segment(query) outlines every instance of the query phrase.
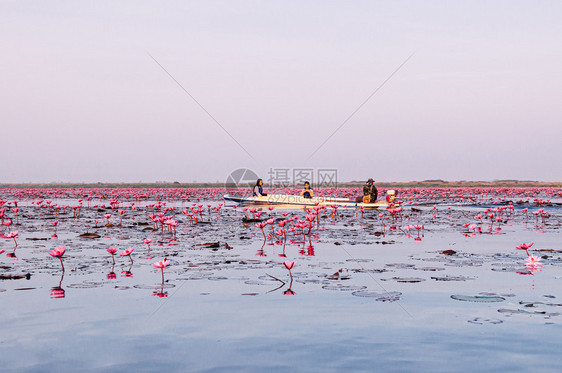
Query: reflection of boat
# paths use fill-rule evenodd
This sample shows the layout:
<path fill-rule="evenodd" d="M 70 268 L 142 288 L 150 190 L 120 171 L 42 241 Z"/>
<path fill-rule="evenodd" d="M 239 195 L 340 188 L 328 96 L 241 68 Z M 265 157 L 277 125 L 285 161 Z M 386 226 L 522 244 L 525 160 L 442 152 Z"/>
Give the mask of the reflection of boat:
<path fill-rule="evenodd" d="M 268 205 L 303 206 L 310 206 L 321 205 L 330 206 L 334 205 L 340 207 L 347 207 L 351 208 L 362 207 L 366 209 L 381 208 L 386 208 L 389 204 L 385 201 L 378 201 L 374 203 L 357 203 L 346 198 L 330 197 L 323 197 L 305 198 L 301 196 L 289 195 L 270 195 L 258 197 L 245 197 L 226 194 L 223 196 L 224 200 L 241 204 Z"/>

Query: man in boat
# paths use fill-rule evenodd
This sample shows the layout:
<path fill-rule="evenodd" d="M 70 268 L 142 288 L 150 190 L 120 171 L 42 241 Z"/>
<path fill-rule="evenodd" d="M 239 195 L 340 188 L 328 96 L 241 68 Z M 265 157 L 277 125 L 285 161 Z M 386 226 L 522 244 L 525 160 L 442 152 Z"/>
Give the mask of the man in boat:
<path fill-rule="evenodd" d="M 362 203 L 375 203 L 377 199 L 378 195 L 378 191 L 375 185 L 374 184 L 374 180 L 370 177 L 363 188 L 363 197 L 358 197 L 355 202 Z"/>
<path fill-rule="evenodd" d="M 310 184 L 307 180 L 304 184 L 304 189 L 299 194 L 305 198 L 310 199 L 314 197 L 314 193 L 312 187 L 311 189 Z"/>
<path fill-rule="evenodd" d="M 258 179 L 254 187 L 253 188 L 253 196 L 256 197 L 267 196 L 267 194 L 263 192 L 263 182 L 261 178 L 259 179 Z"/>

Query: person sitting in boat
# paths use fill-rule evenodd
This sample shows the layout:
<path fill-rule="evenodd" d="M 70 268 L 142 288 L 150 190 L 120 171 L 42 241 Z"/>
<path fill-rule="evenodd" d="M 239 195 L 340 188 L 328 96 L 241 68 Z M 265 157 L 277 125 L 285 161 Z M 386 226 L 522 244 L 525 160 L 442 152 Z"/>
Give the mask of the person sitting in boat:
<path fill-rule="evenodd" d="M 267 194 L 263 192 L 263 182 L 261 178 L 259 179 L 258 179 L 254 187 L 253 188 L 253 196 L 257 197 L 266 196 L 267 196 Z"/>
<path fill-rule="evenodd" d="M 396 191 L 394 190 L 388 190 L 386 194 L 386 199 L 387 203 L 394 203 L 395 199 L 397 195 Z"/>
<path fill-rule="evenodd" d="M 371 177 L 366 183 L 363 188 L 363 196 L 357 197 L 356 200 L 357 203 L 375 203 L 378 196 L 378 191 L 375 185 L 374 186 L 374 181 Z"/>
<path fill-rule="evenodd" d="M 300 193 L 301 196 L 305 198 L 310 199 L 314 197 L 314 193 L 312 187 L 311 189 L 310 184 L 307 180 L 304 184 L 304 188 Z"/>
<path fill-rule="evenodd" d="M 370 177 L 363 188 L 363 193 L 362 202 L 365 203 L 375 203 L 377 199 L 378 195 L 378 191 L 375 185 L 374 184 L 374 180 Z"/>

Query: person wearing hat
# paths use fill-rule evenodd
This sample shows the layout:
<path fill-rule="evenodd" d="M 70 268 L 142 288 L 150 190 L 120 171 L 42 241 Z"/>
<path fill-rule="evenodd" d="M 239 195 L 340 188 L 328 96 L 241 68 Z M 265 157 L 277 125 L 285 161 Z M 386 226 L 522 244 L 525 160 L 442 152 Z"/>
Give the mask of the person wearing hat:
<path fill-rule="evenodd" d="M 375 185 L 374 184 L 374 180 L 370 177 L 363 188 L 363 197 L 358 197 L 356 201 L 358 202 L 369 203 L 375 203 L 377 199 L 378 195 L 378 191 Z"/>

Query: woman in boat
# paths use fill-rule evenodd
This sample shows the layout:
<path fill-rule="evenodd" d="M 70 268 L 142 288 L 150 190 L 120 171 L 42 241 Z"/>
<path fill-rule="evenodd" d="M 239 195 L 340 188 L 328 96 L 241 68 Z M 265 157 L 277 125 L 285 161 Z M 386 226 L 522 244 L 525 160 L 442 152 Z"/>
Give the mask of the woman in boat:
<path fill-rule="evenodd" d="M 312 187 L 311 189 L 310 184 L 307 180 L 304 184 L 304 189 L 299 194 L 305 198 L 310 199 L 314 197 L 314 193 Z"/>
<path fill-rule="evenodd" d="M 267 196 L 267 194 L 263 192 L 263 182 L 261 178 L 259 179 L 258 179 L 254 187 L 253 188 L 253 196 L 256 197 Z"/>

